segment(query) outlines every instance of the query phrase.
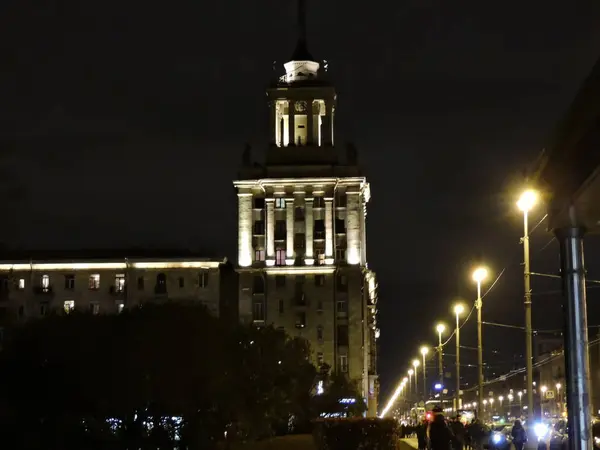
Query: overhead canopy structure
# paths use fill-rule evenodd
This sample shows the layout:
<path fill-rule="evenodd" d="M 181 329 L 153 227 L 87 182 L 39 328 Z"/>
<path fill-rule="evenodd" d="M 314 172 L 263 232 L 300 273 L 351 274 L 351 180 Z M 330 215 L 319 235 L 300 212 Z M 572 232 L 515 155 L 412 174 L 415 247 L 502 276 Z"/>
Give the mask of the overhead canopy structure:
<path fill-rule="evenodd" d="M 543 189 L 548 192 L 550 199 L 549 217 L 550 230 L 576 224 L 585 228 L 587 232 L 600 232 L 600 59 L 598 61 L 578 92 L 566 115 L 558 125 L 546 150 L 538 176 L 538 181 Z"/>
<path fill-rule="evenodd" d="M 538 173 L 537 182 L 548 195 L 548 207 L 549 227 L 554 233 L 560 245 L 561 275 L 563 285 L 564 343 L 567 386 L 566 387 L 569 428 L 569 448 L 573 450 L 592 450 L 593 446 L 591 431 L 590 382 L 585 271 L 583 252 L 583 235 L 600 231 L 600 59 L 581 87 L 563 120 L 557 126 Z"/>

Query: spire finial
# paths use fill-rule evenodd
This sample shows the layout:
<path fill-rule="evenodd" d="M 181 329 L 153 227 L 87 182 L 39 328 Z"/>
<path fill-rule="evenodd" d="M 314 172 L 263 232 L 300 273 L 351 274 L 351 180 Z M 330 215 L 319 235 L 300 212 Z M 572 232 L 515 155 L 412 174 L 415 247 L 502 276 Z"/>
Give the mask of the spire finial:
<path fill-rule="evenodd" d="M 306 27 L 306 0 L 297 0 L 297 25 L 298 39 L 297 43 L 296 48 L 292 56 L 292 60 L 298 61 L 307 60 L 313 61 L 312 57 L 308 51 L 307 46 L 307 40 L 306 36 L 307 32 Z"/>
<path fill-rule="evenodd" d="M 298 0 L 297 7 L 297 16 L 298 38 L 301 41 L 306 41 L 306 0 Z"/>

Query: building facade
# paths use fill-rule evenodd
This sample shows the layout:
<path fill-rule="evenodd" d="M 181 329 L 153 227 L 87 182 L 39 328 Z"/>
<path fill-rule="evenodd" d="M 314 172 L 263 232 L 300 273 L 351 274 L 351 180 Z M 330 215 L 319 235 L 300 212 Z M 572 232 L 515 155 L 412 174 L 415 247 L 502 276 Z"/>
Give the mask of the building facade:
<path fill-rule="evenodd" d="M 76 259 L 59 258 L 0 261 L 0 322 L 6 323 L 44 316 L 54 311 L 70 311 L 74 309 L 99 314 L 119 313 L 122 309 L 140 305 L 149 301 L 174 300 L 194 301 L 204 305 L 213 315 L 230 314 L 237 304 L 237 289 L 227 288 L 237 284 L 237 277 L 226 263 L 226 259 L 170 258 L 139 259 L 126 257 L 107 259 L 85 259 L 80 257 Z"/>
<path fill-rule="evenodd" d="M 335 144 L 336 91 L 323 77 L 319 64 L 308 52 L 301 26 L 300 40 L 291 60 L 284 65 L 285 74 L 268 88 L 269 128 L 270 142 L 263 165 L 252 162 L 249 147 L 245 151 L 239 179 L 234 182 L 238 198 L 238 240 L 239 312 L 240 320 L 258 325 L 271 325 L 283 329 L 291 336 L 300 336 L 310 341 L 315 365 L 328 364 L 335 372 L 344 374 L 356 382 L 367 403 L 369 415 L 376 416 L 378 391 L 376 339 L 379 333 L 376 322 L 377 285 L 374 272 L 368 269 L 366 247 L 366 209 L 370 196 L 369 184 L 360 172 L 354 147 L 348 146 L 344 160 Z"/>

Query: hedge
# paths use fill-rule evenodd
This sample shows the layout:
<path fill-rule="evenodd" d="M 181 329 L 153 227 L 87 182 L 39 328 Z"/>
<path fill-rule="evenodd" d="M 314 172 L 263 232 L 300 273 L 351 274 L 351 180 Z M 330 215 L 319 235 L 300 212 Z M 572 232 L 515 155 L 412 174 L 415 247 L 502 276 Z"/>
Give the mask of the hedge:
<path fill-rule="evenodd" d="M 398 439 L 398 423 L 393 419 L 367 418 L 346 418 L 344 419 L 319 419 L 315 423 L 313 434 L 317 450 L 395 450 Z"/>

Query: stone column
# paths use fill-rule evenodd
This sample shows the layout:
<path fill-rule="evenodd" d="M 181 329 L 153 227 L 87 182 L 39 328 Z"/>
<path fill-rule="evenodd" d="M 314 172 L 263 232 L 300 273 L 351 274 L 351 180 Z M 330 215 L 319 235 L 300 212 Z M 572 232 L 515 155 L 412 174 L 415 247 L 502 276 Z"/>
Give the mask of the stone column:
<path fill-rule="evenodd" d="M 314 100 L 310 99 L 307 103 L 307 145 L 314 145 L 314 114 L 313 110 L 314 104 Z"/>
<path fill-rule="evenodd" d="M 274 204 L 274 198 L 266 198 L 266 254 L 266 264 L 269 266 L 273 266 L 275 262 L 274 232 L 275 227 Z"/>
<path fill-rule="evenodd" d="M 325 258 L 327 264 L 333 264 L 333 245 L 334 241 L 333 230 L 333 197 L 326 197 L 325 200 Z"/>
<path fill-rule="evenodd" d="M 269 142 L 271 146 L 277 145 L 276 144 L 277 125 L 276 120 L 277 115 L 276 112 L 276 102 L 272 101 L 268 103 L 269 111 Z"/>
<path fill-rule="evenodd" d="M 314 252 L 313 245 L 314 241 L 313 234 L 314 227 L 313 210 L 313 200 L 312 195 L 305 198 L 305 234 L 306 244 L 305 265 L 314 265 Z"/>
<path fill-rule="evenodd" d="M 295 100 L 288 100 L 288 131 L 289 141 L 288 145 L 296 145 L 295 136 Z"/>
<path fill-rule="evenodd" d="M 286 198 L 286 231 L 286 265 L 293 265 L 295 261 L 294 260 L 294 200 L 293 196 Z"/>
<path fill-rule="evenodd" d="M 331 100 L 326 100 L 325 107 L 325 114 L 322 118 L 322 128 L 321 132 L 322 136 L 322 146 L 331 146 L 333 142 L 332 141 L 332 110 L 333 106 Z"/>
<path fill-rule="evenodd" d="M 360 209 L 360 190 L 346 190 L 346 197 L 347 201 L 346 208 L 346 225 L 347 247 L 347 264 L 356 265 L 360 263 L 360 249 L 361 245 L 360 238 L 360 215 L 362 211 Z"/>
<path fill-rule="evenodd" d="M 252 193 L 238 193 L 238 264 L 242 267 L 249 267 L 252 263 L 252 197 Z"/>

